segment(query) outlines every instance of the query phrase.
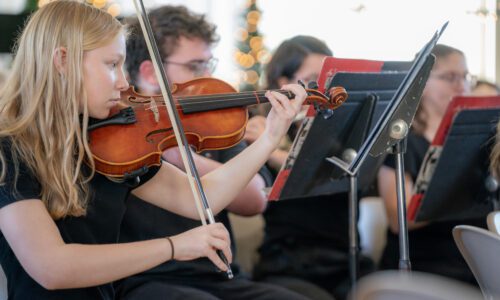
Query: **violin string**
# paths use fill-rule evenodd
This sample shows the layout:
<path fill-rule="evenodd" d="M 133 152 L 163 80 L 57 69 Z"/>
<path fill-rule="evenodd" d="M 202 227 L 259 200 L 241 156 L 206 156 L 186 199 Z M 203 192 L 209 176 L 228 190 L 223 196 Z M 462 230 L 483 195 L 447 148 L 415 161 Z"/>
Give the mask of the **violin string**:
<path fill-rule="evenodd" d="M 241 95 L 244 99 L 246 95 L 247 96 L 254 96 L 256 95 L 264 97 L 265 93 L 265 91 L 260 91 L 256 92 L 248 92 L 236 93 L 220 94 L 202 95 L 196 96 L 178 97 L 179 100 L 188 101 L 201 100 L 206 101 L 215 98 L 219 99 L 222 97 L 231 97 L 231 99 L 238 99 Z M 281 90 L 277 90 L 275 91 L 284 93 L 285 91 Z"/>
<path fill-rule="evenodd" d="M 179 99 L 180 106 L 184 109 L 193 109 L 197 107 L 202 108 L 217 107 L 217 106 L 225 108 L 236 107 L 241 106 L 245 106 L 258 103 L 257 98 L 259 98 L 262 103 L 268 102 L 268 99 L 262 96 L 255 97 L 255 95 L 252 97 L 229 97 L 225 99 L 222 99 L 218 97 L 210 98 L 205 98 L 206 100 L 195 99 L 195 101 L 191 100 L 192 101 L 186 101 L 183 99 Z M 230 103 L 230 107 L 226 106 Z M 209 101 L 208 99 L 213 99 Z"/>
<path fill-rule="evenodd" d="M 198 100 L 208 101 L 215 99 L 214 101 L 218 101 L 222 98 L 229 97 L 229 100 L 237 100 L 248 99 L 244 96 L 252 96 L 253 99 L 255 95 L 265 98 L 265 93 L 268 91 L 247 91 L 249 92 L 229 93 L 215 94 L 205 95 L 201 95 L 181 97 L 176 98 L 186 103 L 191 101 L 194 103 Z M 280 89 L 276 90 L 270 90 L 284 94 L 289 94 L 289 91 Z M 243 95 L 243 98 L 239 97 Z"/>
<path fill-rule="evenodd" d="M 237 98 L 228 98 L 226 99 L 214 98 L 214 100 L 200 100 L 196 99 L 196 101 L 182 101 L 185 99 L 179 99 L 179 103 L 175 106 L 178 108 L 185 108 L 190 107 L 190 108 L 198 106 L 208 105 L 214 105 L 230 103 L 239 104 L 234 107 L 249 105 L 250 104 L 257 104 L 256 97 L 251 97 L 243 98 L 242 96 Z M 264 97 L 259 97 L 261 103 L 270 102 Z M 161 107 L 166 105 L 162 103 L 158 103 L 155 105 Z M 147 105 L 147 102 L 143 103 Z"/>
<path fill-rule="evenodd" d="M 212 103 L 222 103 L 230 101 L 242 101 L 255 100 L 256 96 L 260 99 L 265 100 L 261 102 L 267 102 L 267 98 L 262 94 L 257 93 L 257 95 L 252 93 L 245 97 L 245 95 L 233 94 L 217 94 L 205 96 L 185 97 L 179 97 L 177 98 L 179 102 L 178 105 L 185 106 L 189 106 L 201 104 Z M 162 105 L 162 103 L 157 103 L 158 106 Z M 147 103 L 150 101 L 146 101 L 143 103 Z"/>
<path fill-rule="evenodd" d="M 250 104 L 256 104 L 260 102 L 268 102 L 268 98 L 264 96 L 266 91 L 260 91 L 258 92 L 248 92 L 229 94 L 220 94 L 201 96 L 182 97 L 178 98 L 180 103 L 182 107 L 195 107 L 199 105 L 206 106 L 212 104 L 216 105 L 225 103 L 229 101 L 235 102 L 240 101 L 251 101 Z M 288 91 L 282 90 L 275 90 L 284 94 L 288 94 Z M 247 105 L 249 103 L 241 103 Z M 258 101 L 255 100 L 258 99 Z"/>
<path fill-rule="evenodd" d="M 182 97 L 178 97 L 179 102 L 183 102 L 182 105 L 191 104 L 196 104 L 203 102 L 207 102 L 211 101 L 215 103 L 219 102 L 223 102 L 229 100 L 233 101 L 242 100 L 255 99 L 256 97 L 261 98 L 267 101 L 267 97 L 265 95 L 266 91 L 259 91 L 255 92 L 251 91 L 249 92 L 233 93 L 219 94 L 203 95 Z M 286 90 L 283 90 L 272 90 L 288 96 L 291 96 L 290 92 Z"/>
<path fill-rule="evenodd" d="M 179 102 L 183 105 L 187 104 L 208 103 L 218 103 L 228 101 L 235 101 L 242 100 L 240 101 L 249 100 L 254 100 L 258 103 L 257 98 L 262 99 L 268 99 L 263 96 L 264 95 L 258 95 L 256 98 L 255 95 L 251 96 L 243 97 L 245 96 L 228 97 L 221 97 L 213 96 L 215 97 L 194 98 L 188 99 L 182 98 L 178 98 Z"/>
<path fill-rule="evenodd" d="M 224 98 L 215 97 L 213 98 L 204 98 L 207 100 L 201 99 L 195 99 L 186 101 L 185 99 L 179 99 L 179 103 L 183 106 L 188 106 L 207 103 L 212 104 L 219 104 L 229 102 L 238 102 L 251 101 L 257 103 L 259 102 L 256 97 L 232 97 L 224 99 Z M 268 102 L 267 98 L 258 96 L 258 97 L 261 101 L 262 102 Z"/>
<path fill-rule="evenodd" d="M 259 91 L 247 91 L 243 92 L 225 93 L 221 93 L 218 95 L 249 95 L 257 93 L 262 94 L 266 93 L 268 91 L 266 90 L 263 90 Z M 215 94 L 205 94 L 203 95 L 198 95 L 185 97 L 187 98 L 192 97 L 197 98 L 195 97 L 210 96 Z M 285 90 L 284 90 L 274 90 L 272 91 L 285 92 Z"/>
<path fill-rule="evenodd" d="M 256 94 L 260 95 L 264 95 L 267 91 L 247 91 L 249 92 L 231 93 L 214 94 L 204 95 L 197 95 L 193 96 L 181 97 L 183 99 L 196 99 L 209 98 L 215 96 L 252 96 Z M 284 90 L 271 90 L 284 94 L 288 93 L 288 91 Z"/>
<path fill-rule="evenodd" d="M 265 91 L 260 91 L 258 92 L 251 92 L 232 94 L 219 94 L 203 96 L 195 96 L 182 98 L 178 98 L 180 106 L 184 108 L 191 108 L 199 106 L 206 107 L 211 107 L 216 106 L 219 104 L 225 104 L 231 102 L 236 102 L 240 101 L 240 105 L 244 106 L 247 105 L 263 103 L 270 102 L 265 95 Z M 290 97 L 289 91 L 283 90 L 277 90 L 275 91 L 280 92 Z M 240 97 L 246 95 L 248 97 Z M 230 108 L 226 106 L 225 108 Z"/>
<path fill-rule="evenodd" d="M 244 106 L 253 104 L 269 102 L 265 94 L 268 91 L 247 91 L 249 92 L 233 93 L 214 94 L 206 95 L 201 95 L 182 97 L 177 97 L 178 101 L 177 108 L 192 109 L 196 107 L 200 107 L 211 108 L 219 106 L 225 108 L 231 108 L 222 105 L 231 102 L 235 103 L 236 102 L 240 102 L 239 105 Z M 285 90 L 280 89 L 278 90 L 272 90 L 286 95 L 290 95 L 290 92 Z M 166 106 L 161 103 L 156 106 Z M 237 105 L 232 107 L 238 107 Z"/>
<path fill-rule="evenodd" d="M 241 106 L 252 104 L 264 103 L 269 102 L 267 98 L 261 94 L 262 95 L 257 95 L 260 101 L 255 101 L 255 94 L 248 95 L 252 97 L 232 97 L 238 94 L 233 94 L 232 93 L 230 97 L 229 94 L 218 94 L 214 95 L 200 97 L 178 98 L 179 102 L 176 106 L 185 108 L 190 107 L 195 107 L 199 105 L 214 105 L 240 101 Z M 156 105 L 159 106 L 165 106 L 162 102 Z M 142 103 L 146 104 L 149 102 L 144 102 Z"/>
<path fill-rule="evenodd" d="M 228 100 L 241 100 L 248 99 L 249 95 L 253 100 L 256 96 L 265 98 L 265 91 L 259 91 L 257 92 L 252 92 L 232 93 L 220 94 L 202 95 L 182 97 L 177 97 L 178 100 L 187 103 L 196 103 L 197 100 L 204 101 L 204 102 L 212 100 L 218 102 L 221 100 L 223 101 Z M 288 91 L 284 90 L 274 90 L 283 94 L 288 94 Z M 227 97 L 229 99 L 223 99 Z"/>
<path fill-rule="evenodd" d="M 208 101 L 204 102 L 202 101 L 195 103 L 184 103 L 179 105 L 181 109 L 187 111 L 191 111 L 193 112 L 199 110 L 210 110 L 216 108 L 231 108 L 242 107 L 258 103 L 256 101 L 252 101 L 252 99 L 247 99 L 247 102 L 245 103 L 241 101 L 230 101 L 226 100 L 216 101 Z M 234 105 L 227 105 L 232 104 Z"/>
<path fill-rule="evenodd" d="M 183 97 L 179 97 L 177 98 L 179 102 L 176 106 L 184 108 L 191 108 L 199 106 L 207 106 L 227 103 L 232 102 L 241 102 L 246 101 L 248 102 L 257 104 L 256 98 L 259 98 L 262 103 L 268 102 L 267 97 L 263 96 L 265 92 L 250 92 L 246 93 L 222 94 L 207 95 L 205 96 Z M 156 105 L 159 106 L 165 106 L 162 102 Z M 248 105 L 250 103 L 245 103 L 241 103 L 242 107 L 244 104 Z"/>

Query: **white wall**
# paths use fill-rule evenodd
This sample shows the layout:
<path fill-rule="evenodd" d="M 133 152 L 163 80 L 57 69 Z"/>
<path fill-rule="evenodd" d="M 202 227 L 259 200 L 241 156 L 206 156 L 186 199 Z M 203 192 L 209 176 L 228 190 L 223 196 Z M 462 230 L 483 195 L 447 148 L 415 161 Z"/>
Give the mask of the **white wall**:
<path fill-rule="evenodd" d="M 456 47 L 464 51 L 467 57 L 471 73 L 491 80 L 495 80 L 495 20 L 493 16 L 481 17 L 475 13 L 482 5 L 495 13 L 495 0 L 469 0 L 465 1 L 447 0 L 348 0 L 309 0 L 305 1 L 285 0 L 258 0 L 257 4 L 263 13 L 259 28 L 265 39 L 265 45 L 272 50 L 285 39 L 298 34 L 312 35 L 324 39 L 338 57 L 345 57 L 390 60 L 411 60 L 439 27 L 446 21 L 450 23 L 440 42 Z M 221 63 L 215 75 L 230 82 L 235 78 L 232 56 L 234 49 L 234 34 L 240 13 L 246 0 L 145 0 L 146 6 L 153 6 L 163 4 L 182 4 L 200 13 L 207 13 L 209 19 L 217 24 L 222 37 L 220 45 L 215 49 Z M 123 4 L 132 2 L 128 0 L 121 0 Z"/>
<path fill-rule="evenodd" d="M 401 0 L 375 0 L 351 1 L 333 0 L 329 1 L 317 0 L 309 0 L 305 3 L 282 0 L 259 1 L 259 5 L 264 12 L 261 28 L 266 35 L 266 45 L 274 49 L 284 38 L 299 34 L 314 35 L 326 41 L 337 57 L 346 57 L 391 60 L 411 60 L 415 54 L 445 21 L 451 21 L 440 42 L 456 47 L 464 51 L 467 57 L 471 73 L 492 79 L 495 77 L 495 21 L 493 16 L 483 18 L 473 13 L 484 3 L 491 12 L 495 12 L 495 0 L 469 0 L 465 1 L 447 0 L 421 0 L 417 1 Z M 360 12 L 359 8 L 362 4 L 364 8 Z M 282 11 L 286 4 L 286 11 Z M 484 40 L 482 33 L 484 27 Z"/>
<path fill-rule="evenodd" d="M 26 5 L 26 0 L 13 0 L 9 1 L 5 0 L 1 0 L 3 1 L 0 1 L 0 14 L 17 14 L 21 13 L 24 9 Z"/>

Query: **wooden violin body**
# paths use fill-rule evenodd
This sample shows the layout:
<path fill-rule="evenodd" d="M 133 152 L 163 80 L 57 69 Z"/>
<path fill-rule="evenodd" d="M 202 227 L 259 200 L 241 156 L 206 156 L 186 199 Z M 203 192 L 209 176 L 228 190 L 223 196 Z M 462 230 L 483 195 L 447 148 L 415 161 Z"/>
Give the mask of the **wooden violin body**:
<path fill-rule="evenodd" d="M 137 94 L 132 87 L 121 94 L 121 102 L 120 106 L 112 110 L 109 118 L 89 126 L 89 143 L 95 163 L 96 171 L 107 176 L 121 178 L 135 177 L 146 172 L 149 167 L 161 164 L 161 155 L 164 150 L 177 145 L 171 122 L 161 96 L 146 96 Z M 263 92 L 236 93 L 232 86 L 220 80 L 212 78 L 200 78 L 181 84 L 174 84 L 172 91 L 188 143 L 197 151 L 224 149 L 237 144 L 243 137 L 248 119 L 247 106 L 253 104 L 267 102 Z M 310 97 L 313 102 L 318 100 L 322 106 L 331 101 L 319 92 L 313 91 Z M 336 98 L 337 106 L 344 102 L 347 95 L 342 88 L 336 91 Z M 294 97 L 290 93 L 289 98 Z"/>

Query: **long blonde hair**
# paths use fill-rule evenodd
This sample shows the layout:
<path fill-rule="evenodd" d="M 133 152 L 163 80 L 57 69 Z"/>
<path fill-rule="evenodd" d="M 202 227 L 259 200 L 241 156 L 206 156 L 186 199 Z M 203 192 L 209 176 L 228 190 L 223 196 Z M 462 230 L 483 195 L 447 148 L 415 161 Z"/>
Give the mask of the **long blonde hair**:
<path fill-rule="evenodd" d="M 497 129 L 496 133 L 495 142 L 492 150 L 490 156 L 490 171 L 495 178 L 500 179 L 500 120 L 497 124 Z"/>
<path fill-rule="evenodd" d="M 0 182 L 4 183 L 6 176 L 6 151 L 10 151 L 15 168 L 15 177 L 17 181 L 19 162 L 23 162 L 39 181 L 41 188 L 41 198 L 54 220 L 68 215 L 75 216 L 85 215 L 89 194 L 88 182 L 94 173 L 83 175 L 81 169 L 84 162 L 88 163 L 93 171 L 94 164 L 87 139 L 88 116 L 87 99 L 83 86 L 82 65 L 84 52 L 104 46 L 125 30 L 122 25 L 108 13 L 86 4 L 73 1 L 55 1 L 43 6 L 31 16 L 16 46 L 17 50 L 10 75 L 0 95 L 0 139 L 9 138 L 12 143 L 11 149 L 0 149 L 1 169 Z M 66 51 L 64 73 L 59 72 L 53 62 L 55 55 L 60 55 L 59 47 L 64 47 Z M 79 112 L 80 102 L 83 108 L 82 117 Z"/>

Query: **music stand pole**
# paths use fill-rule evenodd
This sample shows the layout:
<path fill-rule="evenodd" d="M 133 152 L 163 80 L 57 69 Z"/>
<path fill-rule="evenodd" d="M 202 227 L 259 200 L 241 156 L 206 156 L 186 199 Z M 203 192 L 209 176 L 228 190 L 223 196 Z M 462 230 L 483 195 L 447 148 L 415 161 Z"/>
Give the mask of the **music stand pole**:
<path fill-rule="evenodd" d="M 398 119 L 393 122 L 390 127 L 390 136 L 395 139 L 399 140 L 395 145 L 390 148 L 389 152 L 395 155 L 396 161 L 396 181 L 397 203 L 398 220 L 399 230 L 399 251 L 400 255 L 399 264 L 399 270 L 411 271 L 411 265 L 409 255 L 408 226 L 407 228 L 406 206 L 405 180 L 404 161 L 404 154 L 406 151 L 406 138 L 408 131 L 408 124 L 401 119 Z"/>
<path fill-rule="evenodd" d="M 349 177 L 350 187 L 349 194 L 348 213 L 349 257 L 349 275 L 351 286 L 351 290 L 355 292 L 356 281 L 357 283 L 359 265 L 358 260 L 359 252 L 358 229 L 357 230 L 358 212 L 357 206 L 358 200 L 358 177 L 357 172 L 353 173 L 346 170 L 347 165 L 356 157 L 357 153 L 355 149 L 349 148 L 342 153 L 342 159 L 335 157 L 327 157 L 326 160 L 344 170 Z"/>
<path fill-rule="evenodd" d="M 349 273 L 350 277 L 351 287 L 354 291 L 358 275 L 358 255 L 359 251 L 358 238 L 357 222 L 358 218 L 358 213 L 357 204 L 358 200 L 357 189 L 358 191 L 357 175 L 349 175 L 350 183 L 349 200 L 349 204 L 348 208 L 349 212 L 349 246 L 350 244 L 349 253 Z"/>

